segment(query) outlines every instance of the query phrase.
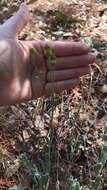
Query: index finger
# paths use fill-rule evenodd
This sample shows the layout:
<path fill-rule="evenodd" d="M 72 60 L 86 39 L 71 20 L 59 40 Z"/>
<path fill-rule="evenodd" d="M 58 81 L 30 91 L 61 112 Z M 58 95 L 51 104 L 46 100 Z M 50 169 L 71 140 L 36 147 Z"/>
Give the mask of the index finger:
<path fill-rule="evenodd" d="M 44 42 L 50 46 L 50 49 L 51 47 L 54 53 L 57 57 L 61 57 L 64 56 L 62 57 L 66 56 L 77 55 L 88 54 L 86 53 L 90 52 L 90 47 L 89 47 L 85 44 L 82 42 L 71 42 L 73 41 L 69 42 L 55 41 L 51 41 L 47 42 Z"/>

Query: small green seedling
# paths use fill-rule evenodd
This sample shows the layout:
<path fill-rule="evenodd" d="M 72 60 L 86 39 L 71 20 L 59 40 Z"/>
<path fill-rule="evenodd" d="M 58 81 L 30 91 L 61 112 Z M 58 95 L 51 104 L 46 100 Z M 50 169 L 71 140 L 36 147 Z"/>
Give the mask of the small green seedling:
<path fill-rule="evenodd" d="M 30 47 L 30 55 L 35 55 L 36 53 L 36 49 L 32 47 L 31 49 Z"/>
<path fill-rule="evenodd" d="M 56 64 L 56 55 L 55 57 L 54 53 L 48 44 L 46 44 L 44 48 L 44 53 L 47 59 L 47 61 L 48 65 L 52 65 L 52 66 Z"/>
<path fill-rule="evenodd" d="M 35 66 L 37 65 L 34 65 L 35 77 L 37 80 L 42 80 L 43 78 L 43 72 L 38 70 L 39 69 Z M 36 49 L 32 47 L 32 48 L 29 49 L 31 57 L 32 56 L 36 55 Z"/>
<path fill-rule="evenodd" d="M 101 155 L 100 153 L 99 158 L 97 163 L 94 167 L 94 170 L 96 177 L 94 181 L 92 181 L 92 185 L 91 189 L 94 190 L 98 190 L 99 188 L 102 176 L 101 175 L 103 169 L 107 161 L 107 124 L 105 124 L 104 129 L 104 133 L 102 138 L 103 142 L 102 148 L 101 151 Z"/>
<path fill-rule="evenodd" d="M 43 72 L 38 70 L 36 69 L 38 68 L 35 68 L 36 72 L 35 78 L 38 80 L 43 80 Z"/>
<path fill-rule="evenodd" d="M 68 189 L 71 190 L 80 190 L 81 188 L 79 182 L 75 179 L 73 179 L 72 175 L 68 180 Z"/>

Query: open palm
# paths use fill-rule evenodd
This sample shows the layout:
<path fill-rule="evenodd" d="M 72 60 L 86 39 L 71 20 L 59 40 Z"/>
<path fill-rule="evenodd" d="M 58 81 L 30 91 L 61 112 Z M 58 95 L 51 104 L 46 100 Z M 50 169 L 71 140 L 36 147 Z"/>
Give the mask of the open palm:
<path fill-rule="evenodd" d="M 30 41 L 22 41 L 18 40 L 17 36 L 23 28 L 27 23 L 29 19 L 28 12 L 28 8 L 26 4 L 22 4 L 18 12 L 12 17 L 8 20 L 2 25 L 0 27 L 0 91 L 1 95 L 0 100 L 0 105 L 17 103 L 37 98 L 42 96 L 46 96 L 50 95 L 53 91 L 53 89 L 55 93 L 60 93 L 61 91 L 75 87 L 79 82 L 79 77 L 88 73 L 89 73 L 89 65 L 95 61 L 95 57 L 93 53 L 91 53 L 89 48 L 84 44 L 80 42 L 71 42 L 49 41 L 47 42 L 38 40 Z M 47 45 L 51 48 L 56 60 L 56 64 L 52 66 L 48 64 L 47 58 L 45 54 L 44 50 Z"/>

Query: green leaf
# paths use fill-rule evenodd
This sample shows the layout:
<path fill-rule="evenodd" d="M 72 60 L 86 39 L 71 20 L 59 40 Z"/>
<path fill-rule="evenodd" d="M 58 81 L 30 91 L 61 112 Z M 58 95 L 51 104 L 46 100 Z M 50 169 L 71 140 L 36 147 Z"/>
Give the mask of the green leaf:
<path fill-rule="evenodd" d="M 91 190 L 98 190 L 98 188 L 100 184 L 101 179 L 101 175 L 97 176 L 96 180 L 93 182 Z"/>
<path fill-rule="evenodd" d="M 103 147 L 103 151 L 106 152 L 107 155 L 107 145 L 104 145 Z"/>
<path fill-rule="evenodd" d="M 102 169 L 103 165 L 101 162 L 99 163 L 98 163 L 94 166 L 94 170 L 97 176 L 98 175 L 99 175 Z"/>
<path fill-rule="evenodd" d="M 48 66 L 49 65 L 55 65 L 56 63 L 56 56 L 55 56 L 53 51 L 49 46 L 47 43 L 44 48 L 44 53 L 47 59 Z"/>
<path fill-rule="evenodd" d="M 91 38 L 90 37 L 86 37 L 85 36 L 84 41 L 88 46 L 93 47 L 93 43 Z"/>
<path fill-rule="evenodd" d="M 62 12 L 58 10 L 56 10 L 52 12 L 51 15 L 56 17 L 57 19 L 62 21 L 66 20 L 66 15 Z"/>
<path fill-rule="evenodd" d="M 103 141 L 107 141 L 107 134 L 104 134 L 103 137 Z"/>
<path fill-rule="evenodd" d="M 76 184 L 75 190 L 80 190 L 80 185 L 78 181 Z"/>
<path fill-rule="evenodd" d="M 43 72 L 41 71 L 35 71 L 38 73 L 35 74 L 35 78 L 38 80 L 43 80 Z"/>
<path fill-rule="evenodd" d="M 32 48 L 29 49 L 30 53 L 30 55 L 35 55 L 36 53 L 36 49 L 32 47 Z"/>
<path fill-rule="evenodd" d="M 73 179 L 72 175 L 68 180 L 68 186 L 69 190 L 80 190 L 80 186 L 79 182 L 75 179 Z"/>

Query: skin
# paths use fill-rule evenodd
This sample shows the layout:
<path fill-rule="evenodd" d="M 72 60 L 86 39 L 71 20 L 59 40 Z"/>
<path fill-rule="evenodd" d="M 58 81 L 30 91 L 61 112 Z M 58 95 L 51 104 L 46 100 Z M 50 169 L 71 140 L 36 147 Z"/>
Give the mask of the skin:
<path fill-rule="evenodd" d="M 22 41 L 18 40 L 18 35 L 26 25 L 29 19 L 28 8 L 26 4 L 22 4 L 18 12 L 12 17 L 8 20 L 2 25 L 0 27 L 0 105 L 8 105 L 23 102 L 30 100 L 35 99 L 42 96 L 49 96 L 53 91 L 53 89 L 55 93 L 60 93 L 61 91 L 73 88 L 80 83 L 80 77 L 89 73 L 89 65 L 95 61 L 95 55 L 89 51 L 91 49 L 81 42 L 76 42 L 46 41 L 48 42 L 38 40 L 30 41 Z M 44 53 L 44 48 L 47 43 L 51 47 L 54 54 L 56 58 L 56 63 L 53 67 L 47 63 L 47 59 Z M 35 77 L 38 72 L 42 73 L 42 78 L 39 80 Z M 34 47 L 36 51 L 31 54 L 30 49 Z"/>

